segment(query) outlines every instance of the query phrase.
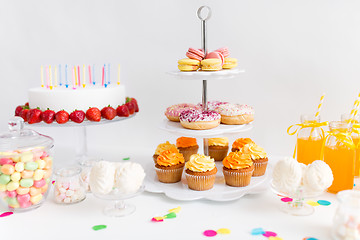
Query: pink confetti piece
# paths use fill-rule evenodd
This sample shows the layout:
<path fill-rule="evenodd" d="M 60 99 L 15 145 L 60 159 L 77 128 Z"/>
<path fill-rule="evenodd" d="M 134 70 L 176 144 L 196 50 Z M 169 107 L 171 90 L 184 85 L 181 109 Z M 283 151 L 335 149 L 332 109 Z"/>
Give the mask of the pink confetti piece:
<path fill-rule="evenodd" d="M 277 235 L 275 232 L 267 231 L 262 235 L 269 238 L 270 237 L 276 237 Z"/>
<path fill-rule="evenodd" d="M 294 200 L 292 198 L 286 197 L 285 198 L 281 198 L 281 201 L 286 202 L 291 202 Z"/>
<path fill-rule="evenodd" d="M 217 232 L 213 230 L 207 230 L 203 232 L 203 235 L 207 237 L 213 237 L 217 235 Z"/>
<path fill-rule="evenodd" d="M 9 216 L 13 214 L 13 212 L 5 212 L 1 214 L 0 213 L 0 217 L 4 217 Z"/>
<path fill-rule="evenodd" d="M 55 181 L 52 181 L 52 185 L 56 184 L 55 183 Z"/>
<path fill-rule="evenodd" d="M 162 222 L 165 220 L 161 219 L 152 218 L 151 221 L 154 222 Z"/>

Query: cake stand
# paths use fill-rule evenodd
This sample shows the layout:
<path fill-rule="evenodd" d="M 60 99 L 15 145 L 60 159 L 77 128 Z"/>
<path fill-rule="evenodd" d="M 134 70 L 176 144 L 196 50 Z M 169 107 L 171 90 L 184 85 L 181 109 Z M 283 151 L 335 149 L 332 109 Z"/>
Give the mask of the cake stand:
<path fill-rule="evenodd" d="M 59 124 L 55 122 L 50 124 L 47 124 L 43 122 L 37 123 L 30 126 L 39 127 L 56 127 L 63 128 L 72 127 L 76 127 L 77 135 L 76 153 L 76 157 L 75 157 L 79 164 L 83 167 L 90 166 L 93 161 L 96 161 L 96 159 L 91 157 L 88 155 L 87 140 L 87 127 L 90 126 L 95 126 L 122 121 L 133 118 L 137 113 L 135 113 L 127 117 L 120 117 L 116 116 L 113 120 L 101 119 L 101 121 L 97 122 L 96 122 L 85 120 L 81 123 L 70 122 L 70 121 L 64 124 Z"/>

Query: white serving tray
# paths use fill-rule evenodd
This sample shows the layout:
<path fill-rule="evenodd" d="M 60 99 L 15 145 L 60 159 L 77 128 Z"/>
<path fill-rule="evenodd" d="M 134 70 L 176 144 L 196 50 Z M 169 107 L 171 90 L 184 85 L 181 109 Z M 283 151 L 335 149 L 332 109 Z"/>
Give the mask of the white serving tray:
<path fill-rule="evenodd" d="M 168 72 L 167 73 L 179 79 L 188 80 L 210 80 L 229 79 L 233 78 L 236 76 L 241 73 L 243 73 L 246 71 L 243 69 L 235 68 L 233 69 L 225 69 L 217 71 L 197 71 L 183 72 L 179 70 L 176 70 Z"/>

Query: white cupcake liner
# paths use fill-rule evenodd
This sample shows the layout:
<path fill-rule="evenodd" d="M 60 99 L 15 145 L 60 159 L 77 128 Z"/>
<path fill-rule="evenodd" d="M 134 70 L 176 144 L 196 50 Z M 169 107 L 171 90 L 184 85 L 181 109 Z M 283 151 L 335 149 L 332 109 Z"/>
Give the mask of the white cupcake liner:
<path fill-rule="evenodd" d="M 201 191 L 208 190 L 212 188 L 215 182 L 216 174 L 208 175 L 195 175 L 189 174 L 185 172 L 186 180 L 187 178 L 188 187 L 193 190 Z"/>
<path fill-rule="evenodd" d="M 236 172 L 225 170 L 223 168 L 223 172 L 226 184 L 230 186 L 239 187 L 244 187 L 249 185 L 251 180 L 251 176 L 253 175 L 254 170 L 245 172 Z"/>

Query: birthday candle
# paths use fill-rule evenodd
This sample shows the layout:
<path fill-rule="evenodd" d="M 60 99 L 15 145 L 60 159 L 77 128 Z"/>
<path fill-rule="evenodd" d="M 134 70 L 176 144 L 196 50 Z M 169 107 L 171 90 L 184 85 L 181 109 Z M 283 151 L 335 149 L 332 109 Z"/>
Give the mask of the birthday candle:
<path fill-rule="evenodd" d="M 81 86 L 81 82 L 80 73 L 80 69 L 79 64 L 77 70 L 79 71 L 77 72 L 78 76 L 78 86 Z"/>
<path fill-rule="evenodd" d="M 54 85 L 56 89 L 57 86 L 57 68 L 55 64 L 54 76 L 55 74 L 55 84 Z"/>
<path fill-rule="evenodd" d="M 43 67 L 41 64 L 41 87 L 44 87 L 44 74 Z"/>
<path fill-rule="evenodd" d="M 65 85 L 67 89 L 69 85 L 69 83 L 68 85 L 67 72 L 68 72 L 67 69 L 67 63 L 65 66 Z"/>
<path fill-rule="evenodd" d="M 85 71 L 85 63 L 83 66 L 83 88 L 85 88 L 86 84 Z"/>
<path fill-rule="evenodd" d="M 117 84 L 120 85 L 120 64 L 118 64 L 118 79 Z"/>
<path fill-rule="evenodd" d="M 49 88 L 49 71 L 48 67 L 45 67 L 46 71 L 46 87 Z"/>
<path fill-rule="evenodd" d="M 95 68 L 93 63 L 92 70 L 94 71 L 92 71 L 93 85 L 97 84 L 96 83 L 95 78 L 96 75 L 95 74 Z"/>
<path fill-rule="evenodd" d="M 61 66 L 59 63 L 59 83 L 60 81 L 59 85 L 62 86 L 62 77 L 61 70 Z"/>
<path fill-rule="evenodd" d="M 88 68 L 89 74 L 89 83 L 91 86 L 92 81 L 91 80 L 91 68 L 89 64 Z"/>
<path fill-rule="evenodd" d="M 49 67 L 49 73 L 50 85 L 50 89 L 51 91 L 53 87 L 52 80 L 52 75 L 51 64 Z"/>
<path fill-rule="evenodd" d="M 76 82 L 75 78 L 76 74 L 75 73 L 75 68 L 76 70 L 75 65 L 73 69 L 72 67 L 72 75 L 73 85 L 73 89 L 76 89 Z"/>
<path fill-rule="evenodd" d="M 104 77 L 105 71 L 104 67 L 103 65 L 102 72 L 102 86 L 104 86 L 104 79 L 105 75 Z"/>
<path fill-rule="evenodd" d="M 76 66 L 74 66 L 74 70 L 75 80 L 75 86 L 77 86 L 77 79 Z"/>
<path fill-rule="evenodd" d="M 107 76 L 108 84 L 112 83 L 111 82 L 110 77 L 110 64 L 108 64 L 108 67 L 107 72 L 108 72 Z"/>

